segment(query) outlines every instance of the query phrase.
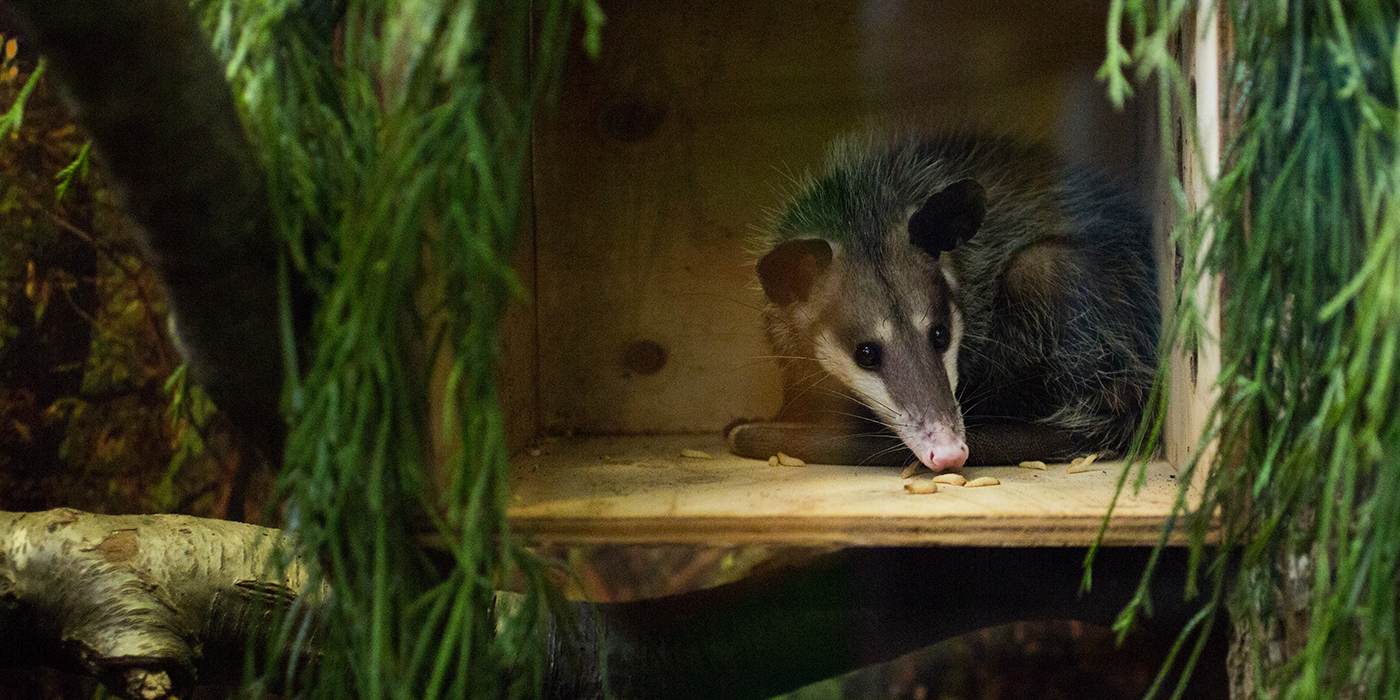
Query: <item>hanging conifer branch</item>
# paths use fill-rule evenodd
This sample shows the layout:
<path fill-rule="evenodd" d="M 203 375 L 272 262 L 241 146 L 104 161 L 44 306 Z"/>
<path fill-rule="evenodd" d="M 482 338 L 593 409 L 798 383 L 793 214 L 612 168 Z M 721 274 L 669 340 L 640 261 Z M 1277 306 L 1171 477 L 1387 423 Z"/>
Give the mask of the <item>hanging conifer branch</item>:
<path fill-rule="evenodd" d="M 513 540 L 506 515 L 509 470 L 495 385 L 496 326 L 519 285 L 508 263 L 524 199 L 523 182 L 534 110 L 557 79 L 576 4 L 585 8 L 595 43 L 599 15 L 592 3 L 447 0 L 395 3 L 358 0 L 314 6 L 285 1 L 239 2 L 212 0 L 196 3 L 225 61 L 267 170 L 273 215 L 296 264 L 318 296 L 309 347 L 287 349 L 288 357 L 306 357 L 306 370 L 287 384 L 291 431 L 282 485 L 298 537 L 335 592 L 315 633 L 325 648 L 309 693 L 323 697 L 521 697 L 537 693 L 543 677 L 547 588 L 540 566 Z M 518 575 L 532 583 L 525 604 L 496 620 L 490 616 L 496 583 Z M 444 425 L 430 425 L 429 397 L 438 353 L 449 357 Z M 289 626 L 271 654 L 299 656 L 301 630 Z M 421 528 L 431 521 L 449 561 L 422 550 Z"/>
<path fill-rule="evenodd" d="M 1220 395 L 1202 439 L 1219 439 L 1199 510 L 1177 513 L 1190 524 L 1196 558 L 1205 567 L 1216 596 L 1229 599 L 1237 627 L 1252 641 L 1236 664 L 1236 696 L 1266 693 L 1292 698 L 1395 697 L 1400 694 L 1400 644 L 1397 640 L 1396 584 L 1400 571 L 1400 314 L 1400 41 L 1400 9 L 1393 3 L 1290 0 L 1286 2 L 1225 2 L 1220 9 L 1231 25 L 1233 63 L 1223 75 L 1223 94 L 1237 96 L 1239 129 L 1226 145 L 1223 172 L 1209 184 L 1209 200 L 1198 212 L 1183 212 L 1174 239 L 1184 255 L 1176 324 L 1167 324 L 1172 340 L 1195 343 L 1203 311 L 1191 293 L 1205 276 L 1221 275 L 1228 288 L 1222 302 Z M 1117 27 L 1110 27 L 1110 61 L 1103 66 L 1116 99 L 1125 94 L 1123 70 L 1134 64 L 1140 76 L 1156 73 L 1164 97 L 1186 114 L 1196 113 L 1181 67 L 1162 49 L 1192 13 L 1218 11 L 1214 3 L 1140 4 L 1115 1 L 1114 17 L 1125 12 L 1135 32 L 1131 51 L 1119 44 Z M 1220 549 L 1204 550 L 1208 519 L 1222 513 Z M 1164 141 L 1173 143 L 1170 120 L 1164 120 Z M 1130 619 L 1143 599 L 1124 612 Z"/>

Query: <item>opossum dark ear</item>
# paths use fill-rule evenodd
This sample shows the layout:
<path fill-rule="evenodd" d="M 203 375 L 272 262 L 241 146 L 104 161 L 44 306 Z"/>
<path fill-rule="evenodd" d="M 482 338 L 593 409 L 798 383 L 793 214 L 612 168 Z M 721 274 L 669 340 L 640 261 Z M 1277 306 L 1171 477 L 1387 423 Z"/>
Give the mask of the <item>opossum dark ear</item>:
<path fill-rule="evenodd" d="M 814 285 L 830 265 L 833 255 L 830 243 L 821 239 L 801 239 L 782 243 L 766 254 L 757 264 L 757 272 L 764 291 L 770 301 L 779 306 L 785 306 L 794 302 L 808 300 Z"/>
<path fill-rule="evenodd" d="M 941 252 L 950 251 L 973 236 L 983 223 L 987 207 L 986 190 L 975 180 L 968 178 L 953 183 L 928 198 L 921 208 L 910 217 L 908 227 L 911 243 L 937 259 Z"/>

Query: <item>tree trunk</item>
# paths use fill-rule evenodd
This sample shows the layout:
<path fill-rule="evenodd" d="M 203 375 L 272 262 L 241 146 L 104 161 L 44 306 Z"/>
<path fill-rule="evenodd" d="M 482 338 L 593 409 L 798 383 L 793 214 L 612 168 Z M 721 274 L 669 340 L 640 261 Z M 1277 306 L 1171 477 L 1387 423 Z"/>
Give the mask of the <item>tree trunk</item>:
<path fill-rule="evenodd" d="M 1271 680 L 1276 672 L 1306 645 L 1311 620 L 1313 565 L 1311 556 L 1291 552 L 1282 552 L 1273 571 L 1243 571 L 1228 604 L 1232 633 L 1228 664 L 1231 700 L 1251 700 L 1278 697 L 1280 688 Z"/>
<path fill-rule="evenodd" d="M 137 225 L 139 238 L 166 292 L 180 344 L 193 376 L 267 458 L 279 465 L 286 426 L 278 410 L 283 376 L 282 344 L 279 329 L 277 244 L 259 158 L 244 134 L 224 72 L 184 0 L 135 0 L 117 3 L 94 3 L 87 0 L 14 0 L 19 16 L 49 59 L 125 210 Z"/>

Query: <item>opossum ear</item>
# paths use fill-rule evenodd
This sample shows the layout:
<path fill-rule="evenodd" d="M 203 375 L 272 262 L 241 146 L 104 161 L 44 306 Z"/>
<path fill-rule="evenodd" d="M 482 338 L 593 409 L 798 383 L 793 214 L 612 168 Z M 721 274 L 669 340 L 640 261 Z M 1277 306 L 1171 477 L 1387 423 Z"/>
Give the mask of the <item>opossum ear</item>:
<path fill-rule="evenodd" d="M 829 243 L 821 239 L 801 239 L 782 243 L 766 254 L 757 264 L 757 273 L 766 295 L 775 305 L 784 306 L 799 301 L 807 301 L 816 282 L 825 272 L 831 263 L 833 253 Z"/>
<path fill-rule="evenodd" d="M 910 217 L 908 227 L 911 243 L 937 259 L 941 252 L 950 251 L 973 236 L 983 223 L 987 207 L 986 190 L 975 180 L 967 178 L 953 183 L 928 198 L 921 208 Z"/>

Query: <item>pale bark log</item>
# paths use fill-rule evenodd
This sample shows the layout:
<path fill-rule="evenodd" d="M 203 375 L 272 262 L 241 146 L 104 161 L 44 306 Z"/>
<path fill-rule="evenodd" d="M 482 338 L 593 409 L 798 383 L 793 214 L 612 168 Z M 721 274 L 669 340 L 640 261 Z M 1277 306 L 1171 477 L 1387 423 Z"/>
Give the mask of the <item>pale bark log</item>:
<path fill-rule="evenodd" d="M 241 678 L 247 643 L 258 643 L 273 615 L 281 615 L 306 584 L 306 570 L 296 561 L 279 574 L 277 549 L 285 543 L 281 532 L 246 524 L 173 515 L 151 516 L 108 516 L 58 509 L 34 513 L 0 513 L 0 666 L 41 665 L 80 670 L 100 677 L 109 689 L 125 697 L 153 700 L 186 697 L 195 683 L 231 683 Z M 315 614 L 326 594 L 322 591 L 301 601 L 306 611 Z"/>

